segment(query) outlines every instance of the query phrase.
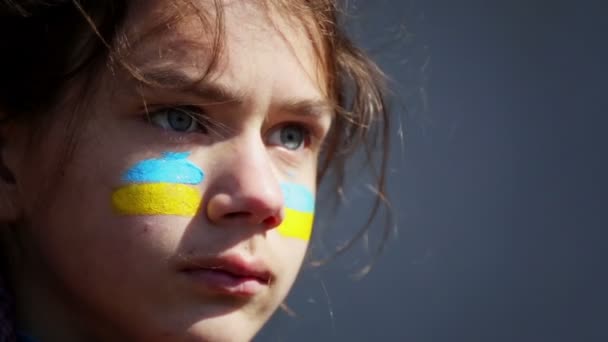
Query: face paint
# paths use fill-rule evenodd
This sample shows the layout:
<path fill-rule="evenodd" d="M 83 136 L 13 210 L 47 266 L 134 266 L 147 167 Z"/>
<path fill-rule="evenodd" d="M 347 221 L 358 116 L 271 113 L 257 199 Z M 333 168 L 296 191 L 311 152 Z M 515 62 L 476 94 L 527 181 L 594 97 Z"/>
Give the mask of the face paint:
<path fill-rule="evenodd" d="M 204 173 L 200 168 L 186 158 L 191 154 L 187 153 L 164 153 L 161 158 L 141 161 L 124 173 L 122 179 L 129 184 L 118 189 L 112 194 L 112 201 L 115 209 L 122 214 L 131 215 L 175 215 L 192 217 L 197 213 L 202 197 L 199 190 L 185 184 L 200 184 L 204 178 Z"/>
<path fill-rule="evenodd" d="M 123 214 L 132 215 L 169 215 L 194 216 L 198 209 L 201 199 L 200 192 L 196 189 L 186 185 L 180 184 L 158 183 L 152 183 L 150 184 L 133 184 L 122 187 L 113 193 L 112 200 L 116 209 Z"/>
<path fill-rule="evenodd" d="M 314 195 L 306 188 L 300 185 L 289 183 L 282 183 L 281 188 L 285 202 L 285 218 L 278 228 L 278 232 L 283 236 L 301 239 L 307 241 L 309 240 L 312 232 L 314 217 Z"/>
<path fill-rule="evenodd" d="M 181 153 L 165 152 L 161 158 L 144 160 L 140 162 L 127 171 L 123 176 L 123 180 L 128 183 L 169 183 L 192 184 L 198 184 L 202 182 L 204 175 L 201 169 L 186 158 L 191 154 L 189 152 Z"/>

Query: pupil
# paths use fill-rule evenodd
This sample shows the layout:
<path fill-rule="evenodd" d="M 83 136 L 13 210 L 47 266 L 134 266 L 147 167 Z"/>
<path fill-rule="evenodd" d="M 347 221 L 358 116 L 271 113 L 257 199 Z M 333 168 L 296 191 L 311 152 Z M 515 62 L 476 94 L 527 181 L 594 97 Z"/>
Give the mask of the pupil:
<path fill-rule="evenodd" d="M 170 126 L 177 131 L 184 131 L 188 130 L 192 123 L 193 119 L 192 117 L 180 111 L 171 111 L 168 118 Z"/>
<path fill-rule="evenodd" d="M 303 141 L 303 135 L 301 131 L 296 127 L 285 127 L 281 134 L 282 141 L 285 146 L 290 149 L 296 149 L 300 147 Z"/>

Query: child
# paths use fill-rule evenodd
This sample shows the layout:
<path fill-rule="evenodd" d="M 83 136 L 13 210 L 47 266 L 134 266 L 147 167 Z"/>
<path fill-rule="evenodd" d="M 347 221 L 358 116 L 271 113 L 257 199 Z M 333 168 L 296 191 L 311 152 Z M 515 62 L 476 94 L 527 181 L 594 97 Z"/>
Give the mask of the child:
<path fill-rule="evenodd" d="M 381 73 L 359 50 L 350 44 L 338 27 L 336 4 L 329 0 L 222 1 L 202 0 L 156 0 L 90 1 L 86 0 L 0 1 L 0 69 L 0 144 L 0 232 L 4 283 L 1 340 L 68 341 L 153 341 L 159 340 L 250 341 L 285 298 L 302 263 L 312 230 L 316 186 L 331 165 L 340 179 L 347 153 L 358 145 L 373 147 L 374 137 L 385 140 L 388 126 L 380 83 Z M 376 122 L 382 122 L 380 134 L 371 135 Z"/>

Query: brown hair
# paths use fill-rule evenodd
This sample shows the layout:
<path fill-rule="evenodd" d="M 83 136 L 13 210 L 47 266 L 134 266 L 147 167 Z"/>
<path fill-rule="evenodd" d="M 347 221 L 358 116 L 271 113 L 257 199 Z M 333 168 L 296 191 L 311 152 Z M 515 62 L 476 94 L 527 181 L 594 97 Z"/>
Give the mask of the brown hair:
<path fill-rule="evenodd" d="M 122 56 L 129 47 L 120 33 L 132 1 L 124 0 L 29 0 L 25 1 L 0 0 L 0 42 L 3 51 L 0 55 L 0 122 L 15 121 L 35 122 L 42 132 L 44 128 L 40 121 L 49 118 L 46 114 L 62 100 L 66 89 L 77 77 L 93 78 L 107 64 L 125 67 L 134 77 L 143 82 L 151 83 L 139 76 L 137 68 L 129 64 Z M 337 255 L 347 248 L 367 231 L 373 219 L 384 201 L 385 175 L 388 153 L 390 119 L 385 101 L 384 76 L 376 65 L 348 39 L 340 24 L 340 10 L 335 0 L 266 0 L 264 4 L 271 4 L 288 15 L 301 21 L 313 39 L 315 52 L 326 73 L 330 99 L 335 102 L 336 114 L 319 166 L 319 181 L 326 178 L 330 169 L 337 190 L 341 188 L 345 175 L 345 165 L 347 158 L 361 147 L 366 158 L 363 162 L 371 169 L 376 181 L 375 188 L 378 195 L 367 222 L 350 242 L 338 251 Z M 214 4 L 218 14 L 212 22 L 200 12 L 201 21 L 216 32 L 213 42 L 213 58 L 208 70 L 216 63 L 222 47 L 222 32 L 221 1 L 215 0 Z M 85 118 L 74 109 L 73 127 L 77 127 Z M 77 141 L 73 132 L 68 132 L 68 148 Z M 81 87 L 82 95 L 75 98 L 86 99 L 87 87 Z M 390 227 L 385 225 L 384 236 L 386 240 Z M 187 4 L 188 0 L 173 0 Z M 58 156 L 58 160 L 64 161 L 65 156 Z"/>

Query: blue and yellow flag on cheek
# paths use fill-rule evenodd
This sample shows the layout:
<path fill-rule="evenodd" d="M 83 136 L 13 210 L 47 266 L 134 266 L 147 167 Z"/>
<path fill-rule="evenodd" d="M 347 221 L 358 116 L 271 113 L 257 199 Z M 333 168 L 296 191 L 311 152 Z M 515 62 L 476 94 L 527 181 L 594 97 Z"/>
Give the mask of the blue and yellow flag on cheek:
<path fill-rule="evenodd" d="M 189 152 L 181 153 L 174 153 L 168 152 L 163 154 L 161 158 L 144 160 L 138 163 L 124 173 L 122 179 L 127 185 L 119 188 L 112 194 L 112 202 L 115 209 L 122 214 L 131 215 L 174 215 L 192 217 L 197 213 L 202 199 L 200 191 L 192 186 L 202 182 L 204 178 L 204 172 L 197 166 L 188 160 Z"/>
<path fill-rule="evenodd" d="M 202 201 L 202 196 L 199 190 L 193 186 L 201 183 L 204 178 L 204 173 L 199 167 L 187 159 L 190 153 L 176 153 L 169 152 L 163 153 L 162 157 L 144 160 L 138 163 L 124 173 L 122 179 L 126 184 L 113 192 L 112 197 L 112 204 L 117 212 L 127 215 L 173 215 L 191 217 L 196 216 Z M 304 186 L 292 183 L 281 183 L 281 189 L 285 202 L 285 217 L 277 229 L 282 236 L 308 241 L 311 236 L 314 218 L 314 195 Z"/>
<path fill-rule="evenodd" d="M 314 211 L 315 201 L 313 193 L 303 186 L 291 183 L 282 183 L 281 188 L 285 202 L 285 216 L 283 221 L 278 228 L 278 232 L 282 235 L 286 237 L 296 238 L 308 241 L 312 233 L 314 218 Z"/>

